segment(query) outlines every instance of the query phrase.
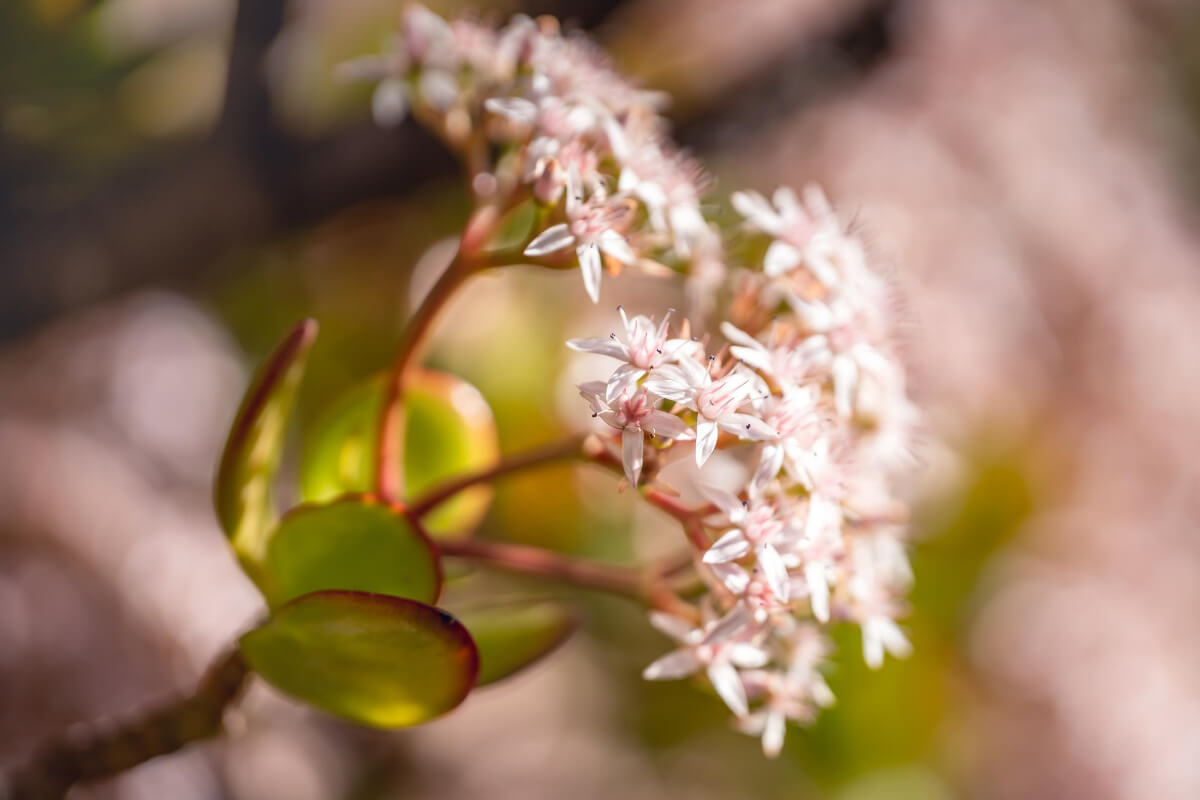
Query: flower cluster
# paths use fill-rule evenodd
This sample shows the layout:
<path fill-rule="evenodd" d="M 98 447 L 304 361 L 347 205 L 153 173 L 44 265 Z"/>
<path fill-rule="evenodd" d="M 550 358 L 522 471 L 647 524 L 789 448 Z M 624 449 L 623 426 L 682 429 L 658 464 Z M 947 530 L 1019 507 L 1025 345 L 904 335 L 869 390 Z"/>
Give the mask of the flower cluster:
<path fill-rule="evenodd" d="M 548 265 L 579 265 L 589 297 L 598 301 L 604 267 L 614 272 L 631 265 L 657 271 L 694 265 L 690 272 L 710 284 L 720 265 L 720 236 L 702 216 L 699 199 L 707 182 L 699 168 L 670 145 L 660 113 L 665 96 L 638 88 L 612 70 L 603 55 L 583 37 L 562 35 L 554 19 L 518 16 L 499 31 L 462 18 L 449 23 L 420 6 L 410 6 L 392 53 L 344 65 L 348 75 L 382 78 L 375 91 L 373 105 L 378 122 L 392 125 L 410 112 L 461 153 L 474 172 L 472 185 L 483 200 L 501 199 L 507 207 L 529 198 L 538 204 L 537 224 L 523 248 L 524 256 Z"/>
<path fill-rule="evenodd" d="M 718 350 L 699 340 L 671 338 L 668 322 L 621 314 L 625 334 L 567 342 L 575 350 L 606 355 L 621 362 L 608 379 L 579 386 L 596 416 L 619 431 L 626 479 L 636 485 L 642 472 L 647 435 L 663 449 L 692 445 L 697 466 L 704 467 L 718 447 L 744 453 L 750 477 L 736 492 L 703 486 L 711 513 L 704 520 L 710 543 L 699 558 L 710 589 L 700 601 L 700 623 L 656 613 L 651 620 L 681 646 L 646 669 L 647 679 L 681 678 L 702 670 L 746 730 L 762 735 L 765 752 L 775 754 L 781 748 L 785 720 L 805 721 L 833 698 L 818 668 L 830 649 L 821 630 L 836 620 L 852 620 L 861 626 L 865 661 L 878 668 L 886 652 L 905 656 L 910 645 L 895 622 L 910 576 L 902 542 L 904 507 L 892 498 L 893 478 L 909 463 L 908 447 L 915 414 L 906 392 L 903 368 L 891 350 L 888 293 L 882 280 L 869 269 L 860 243 L 841 226 L 818 189 L 809 188 L 803 203 L 788 189 L 778 189 L 771 202 L 752 191 L 733 195 L 751 233 L 765 237 L 761 267 L 738 272 L 734 320 L 720 324 L 725 343 Z"/>
<path fill-rule="evenodd" d="M 412 7 L 392 53 L 350 66 L 350 71 L 380 77 L 373 104 L 379 122 L 390 125 L 410 111 L 463 156 L 479 203 L 504 213 L 532 204 L 534 222 L 517 250 L 521 257 L 549 267 L 580 266 L 587 295 L 598 301 L 602 274 L 633 265 L 659 275 L 682 275 L 696 319 L 724 321 L 697 338 L 686 320 L 672 333 L 672 311 L 656 319 L 619 310 L 622 329 L 601 338 L 570 340 L 567 346 L 619 362 L 608 376 L 579 385 L 630 485 L 659 493 L 657 465 L 671 453 L 690 454 L 701 469 L 719 452 L 744 461 L 747 478 L 741 487 L 702 487 L 709 504 L 686 514 L 704 593 L 652 613 L 651 622 L 678 643 L 678 648 L 645 669 L 647 679 L 679 678 L 703 672 L 745 731 L 761 736 L 768 755 L 781 749 L 786 720 L 805 722 L 834 699 L 820 672 L 830 651 L 826 629 L 840 620 L 859 624 L 866 663 L 878 668 L 887 652 L 903 657 L 910 645 L 895 621 L 911 578 L 903 544 L 906 508 L 893 497 L 897 477 L 908 467 L 915 414 L 894 344 L 889 287 L 868 264 L 862 245 L 839 220 L 820 190 L 733 193 L 732 205 L 745 218 L 737 237 L 725 237 L 700 211 L 706 179 L 665 137 L 661 96 L 635 87 L 613 71 L 596 49 L 580 37 L 562 35 L 553 19 L 518 17 L 498 31 L 465 19 L 448 23 L 420 7 Z M 745 265 L 733 269 L 727 254 L 736 246 L 746 250 Z"/>

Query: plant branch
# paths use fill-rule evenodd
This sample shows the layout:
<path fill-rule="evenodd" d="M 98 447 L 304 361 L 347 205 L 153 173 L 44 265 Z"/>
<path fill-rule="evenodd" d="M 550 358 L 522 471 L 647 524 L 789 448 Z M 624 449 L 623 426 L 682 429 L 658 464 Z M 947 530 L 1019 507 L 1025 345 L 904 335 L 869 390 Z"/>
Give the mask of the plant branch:
<path fill-rule="evenodd" d="M 410 505 L 411 514 L 421 517 L 462 491 L 481 483 L 487 483 L 510 474 L 557 461 L 583 457 L 582 446 L 586 436 L 576 435 L 530 450 L 505 457 L 491 467 L 450 480 L 435 487 Z"/>
<path fill-rule="evenodd" d="M 0 782 L 0 796 L 13 800 L 50 800 L 64 797 L 73 784 L 112 776 L 161 755 L 171 753 L 193 742 L 213 737 L 221 732 L 223 713 L 239 694 L 250 671 L 236 646 L 217 660 L 202 677 L 194 693 L 136 718 L 117 722 L 103 721 L 71 729 L 60 738 L 49 742 L 36 752 L 30 761 L 11 773 L 6 786 Z"/>
<path fill-rule="evenodd" d="M 616 594 L 645 602 L 647 598 L 647 576 L 641 569 L 593 562 L 534 547 L 476 539 L 440 542 L 437 546 L 442 555 L 475 561 L 508 571 L 539 576 L 566 583 Z"/>

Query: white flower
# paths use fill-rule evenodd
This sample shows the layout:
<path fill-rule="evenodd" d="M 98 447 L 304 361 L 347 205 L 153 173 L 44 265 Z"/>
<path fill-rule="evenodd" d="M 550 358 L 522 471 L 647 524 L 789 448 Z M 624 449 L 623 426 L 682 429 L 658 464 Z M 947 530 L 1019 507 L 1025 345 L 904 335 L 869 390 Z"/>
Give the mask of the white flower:
<path fill-rule="evenodd" d="M 657 368 L 646 380 L 646 388 L 661 397 L 671 400 L 697 412 L 696 443 L 696 463 L 702 467 L 715 449 L 720 429 L 744 439 L 763 441 L 775 438 L 777 434 L 760 417 L 738 412 L 749 400 L 757 378 L 753 373 L 737 367 L 724 377 L 714 382 L 708 370 L 691 357 L 685 355 L 674 363 Z"/>
<path fill-rule="evenodd" d="M 856 242 L 843 234 L 831 208 L 820 189 L 811 185 L 805 188 L 803 206 L 790 188 L 782 187 L 776 190 L 772 198 L 774 205 L 756 191 L 735 192 L 731 199 L 735 209 L 745 217 L 750 225 L 774 237 L 764 257 L 763 270 L 770 278 L 784 275 L 803 263 L 825 287 L 834 288 L 841 282 L 837 265 L 840 259 L 862 259 Z"/>
<path fill-rule="evenodd" d="M 574 246 L 581 269 L 586 291 L 594 302 L 598 302 L 602 268 L 602 252 L 625 264 L 636 262 L 636 255 L 618 228 L 629 221 L 630 209 L 624 202 L 602 200 L 585 204 L 577 199 L 577 181 L 569 179 L 567 191 L 567 222 L 550 226 L 531 241 L 524 251 L 525 255 L 535 257 L 549 254 Z"/>
<path fill-rule="evenodd" d="M 743 638 L 750 622 L 737 608 L 719 621 L 711 621 L 699 628 L 694 628 L 687 621 L 658 612 L 651 612 L 650 620 L 655 627 L 682 646 L 654 662 L 643 670 L 643 677 L 648 680 L 671 680 L 689 676 L 703 668 L 716 691 L 735 714 L 743 717 L 749 710 L 745 691 L 737 668 L 756 668 L 765 666 L 771 657 L 767 651 Z"/>
<path fill-rule="evenodd" d="M 625 329 L 624 340 L 613 333 L 607 338 L 568 339 L 567 346 L 576 351 L 605 355 L 624 362 L 612 375 L 607 383 L 606 401 L 611 403 L 615 397 L 666 360 L 694 344 L 686 339 L 672 339 L 668 337 L 668 326 L 672 311 L 668 311 L 659 325 L 655 327 L 653 318 L 641 315 L 629 319 L 622 305 L 618 307 Z"/>
<path fill-rule="evenodd" d="M 785 670 L 752 670 L 743 674 L 745 686 L 754 695 L 766 695 L 762 706 L 738 722 L 739 729 L 746 733 L 761 737 L 764 753 L 769 757 L 776 757 L 782 749 L 788 720 L 803 722 L 811 720 L 817 707 L 827 707 L 833 704 L 835 698 L 817 667 L 829 648 L 816 629 L 808 625 L 797 625 L 790 635 L 791 642 Z"/>
<path fill-rule="evenodd" d="M 684 433 L 688 427 L 679 418 L 666 412 L 655 408 L 655 399 L 642 389 L 628 390 L 612 400 L 607 399 L 606 385 L 598 380 L 579 384 L 580 392 L 592 407 L 593 414 L 612 427 L 622 431 L 622 462 L 626 477 L 633 486 L 637 485 L 643 464 L 644 446 L 644 433 L 670 440 Z"/>
<path fill-rule="evenodd" d="M 788 529 L 775 504 L 756 499 L 744 504 L 724 492 L 709 490 L 708 494 L 733 527 L 722 534 L 704 554 L 703 560 L 707 565 L 733 562 L 753 553 L 769 588 L 779 600 L 786 603 L 789 598 L 789 575 L 783 560 L 776 547 Z"/>

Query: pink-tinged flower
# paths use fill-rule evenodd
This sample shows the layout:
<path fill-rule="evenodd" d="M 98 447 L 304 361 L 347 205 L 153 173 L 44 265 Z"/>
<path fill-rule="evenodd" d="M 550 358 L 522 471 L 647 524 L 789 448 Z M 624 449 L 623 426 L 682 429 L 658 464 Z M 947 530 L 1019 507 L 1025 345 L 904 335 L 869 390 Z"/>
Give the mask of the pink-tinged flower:
<path fill-rule="evenodd" d="M 731 344 L 730 352 L 734 357 L 772 379 L 786 395 L 805 385 L 818 374 L 820 365 L 812 350 L 775 340 L 773 333 L 766 343 L 760 341 L 726 321 L 721 326 L 722 333 Z"/>
<path fill-rule="evenodd" d="M 826 287 L 835 288 L 840 282 L 839 261 L 851 261 L 855 266 L 862 260 L 861 247 L 855 240 L 844 235 L 837 220 L 824 195 L 818 187 L 811 185 L 805 188 L 803 206 L 790 188 L 782 187 L 775 191 L 770 202 L 760 194 L 752 191 L 736 192 L 730 197 L 735 209 L 745 217 L 751 226 L 775 237 L 764 256 L 763 269 L 766 276 L 775 277 L 786 274 L 802 264 Z"/>
<path fill-rule="evenodd" d="M 714 381 L 706 368 L 686 354 L 672 363 L 657 368 L 646 380 L 645 387 L 655 394 L 697 412 L 696 443 L 696 463 L 702 467 L 715 449 L 720 429 L 744 439 L 762 441 L 775 438 L 777 433 L 759 417 L 738 411 L 747 404 L 760 379 L 751 372 L 738 367 L 721 379 Z"/>
<path fill-rule="evenodd" d="M 669 338 L 669 321 L 672 313 L 670 309 L 656 328 L 653 318 L 642 315 L 629 318 L 622 306 L 617 306 L 626 332 L 623 339 L 614 332 L 607 338 L 568 339 L 567 346 L 576 351 L 605 355 L 624 362 L 612 375 L 607 382 L 605 398 L 610 403 L 619 395 L 651 371 L 686 348 L 694 346 L 689 340 Z"/>
<path fill-rule="evenodd" d="M 736 608 L 720 620 L 710 621 L 697 629 L 685 620 L 658 612 L 651 612 L 650 621 L 660 631 L 677 642 L 681 646 L 644 668 L 643 677 L 648 680 L 669 680 L 688 677 L 703 668 L 717 693 L 737 716 L 744 716 L 748 711 L 748 703 L 738 668 L 752 669 L 765 666 L 770 661 L 770 653 L 744 638 L 751 622 L 740 608 Z"/>
<path fill-rule="evenodd" d="M 844 551 L 841 535 L 841 508 L 819 495 L 813 495 L 808 503 L 803 536 L 783 556 L 785 564 L 790 568 L 801 568 L 814 618 L 821 622 L 828 622 L 830 618 L 830 578 Z"/>
<path fill-rule="evenodd" d="M 780 601 L 786 603 L 790 596 L 789 574 L 777 546 L 787 532 L 787 526 L 775 505 L 757 498 L 750 502 L 742 503 L 736 497 L 720 490 L 708 489 L 706 493 L 722 512 L 724 517 L 733 527 L 723 533 L 704 554 L 703 561 L 709 565 L 733 562 L 753 553 L 768 587 Z"/>
<path fill-rule="evenodd" d="M 624 264 L 632 264 L 637 260 L 637 256 L 619 230 L 627 224 L 631 211 L 629 205 L 619 200 L 595 200 L 586 204 L 577 199 L 577 181 L 571 179 L 567 189 L 567 222 L 550 226 L 531 241 L 524 251 L 525 255 L 535 257 L 550 254 L 574 246 L 587 292 L 594 302 L 598 302 L 602 270 L 602 254 L 608 255 Z"/>
<path fill-rule="evenodd" d="M 851 553 L 852 573 L 849 581 L 850 615 L 858 621 L 862 631 L 864 660 L 871 669 L 882 667 L 885 652 L 902 659 L 911 653 L 912 646 L 894 619 L 897 610 L 895 602 L 881 572 L 875 549 L 868 543 L 856 543 Z"/>
<path fill-rule="evenodd" d="M 834 696 L 817 667 L 828 652 L 828 645 L 813 626 L 797 624 L 791 637 L 792 643 L 789 651 L 786 670 L 753 670 L 743 673 L 744 684 L 751 696 L 764 696 L 763 706 L 738 721 L 738 728 L 745 733 L 761 737 L 764 754 L 774 758 L 781 751 L 785 736 L 787 721 L 806 722 L 812 720 L 817 708 L 828 707 L 834 703 Z"/>
<path fill-rule="evenodd" d="M 645 434 L 670 439 L 680 436 L 688 429 L 685 423 L 676 416 L 655 408 L 655 400 L 642 389 L 628 390 L 611 400 L 607 399 L 606 385 L 598 380 L 579 384 L 580 393 L 590 404 L 594 415 L 612 427 L 622 431 L 622 463 L 626 477 L 633 486 L 637 486 L 643 463 Z"/>
<path fill-rule="evenodd" d="M 785 467 L 791 476 L 798 474 L 799 465 L 804 464 L 807 452 L 820 434 L 820 417 L 817 411 L 817 404 L 819 397 L 818 386 L 808 385 L 801 389 L 794 389 L 781 396 L 772 396 L 764 403 L 763 414 L 764 421 L 778 433 L 779 439 L 763 444 L 758 466 L 750 485 L 751 494 L 761 495 Z"/>

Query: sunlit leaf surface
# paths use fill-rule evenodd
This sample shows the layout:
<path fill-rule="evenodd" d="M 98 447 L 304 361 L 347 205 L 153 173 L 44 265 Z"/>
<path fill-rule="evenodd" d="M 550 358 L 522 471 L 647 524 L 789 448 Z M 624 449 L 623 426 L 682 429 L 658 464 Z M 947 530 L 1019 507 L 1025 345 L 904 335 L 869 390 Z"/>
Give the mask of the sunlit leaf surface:
<path fill-rule="evenodd" d="M 263 555 L 267 535 L 276 519 L 271 490 L 278 467 L 288 420 L 303 373 L 307 356 L 317 336 L 317 323 L 306 319 L 294 328 L 265 363 L 250 385 L 231 429 L 215 480 L 215 502 L 218 518 L 243 563 L 252 571 Z"/>
<path fill-rule="evenodd" d="M 249 665 L 276 688 L 328 712 L 361 724 L 389 728 L 415 725 L 441 715 L 460 704 L 475 683 L 479 664 L 476 648 L 464 626 L 446 612 L 412 600 L 359 592 L 327 591 L 305 595 L 276 610 L 264 624 L 241 637 L 240 644 Z"/>
<path fill-rule="evenodd" d="M 486 401 L 471 385 L 452 375 L 418 369 L 406 381 L 405 405 L 406 409 L 404 478 L 406 499 L 413 499 L 444 480 L 491 466 L 498 456 L 499 448 L 494 420 Z M 374 481 L 377 433 L 383 396 L 383 377 L 377 376 L 350 391 L 330 409 L 307 441 L 301 472 L 302 493 L 306 500 L 321 502 L 349 493 L 371 491 Z M 450 500 L 424 518 L 425 528 L 435 537 L 463 535 L 474 529 L 484 515 L 493 493 L 489 486 L 475 486 Z"/>
<path fill-rule="evenodd" d="M 570 608 L 556 601 L 538 600 L 508 602 L 455 609 L 459 618 L 469 631 L 479 651 L 480 663 L 479 686 L 504 678 L 546 656 L 569 637 L 576 625 L 576 616 Z"/>
<path fill-rule="evenodd" d="M 265 564 L 271 598 L 275 605 L 318 590 L 339 589 L 388 594 L 433 604 L 438 598 L 441 582 L 438 559 L 426 537 L 405 517 L 385 505 L 364 499 L 346 498 L 327 505 L 302 506 L 287 514 L 273 533 L 267 545 Z"/>

